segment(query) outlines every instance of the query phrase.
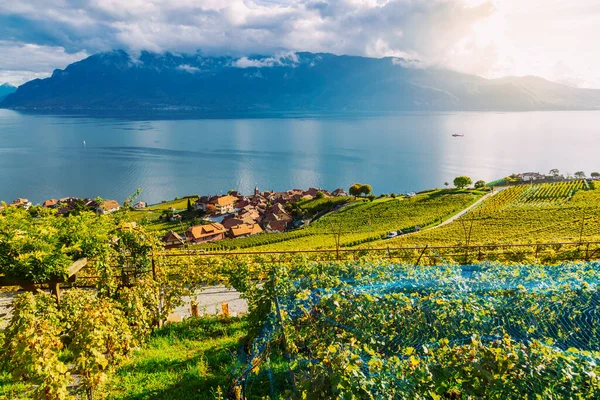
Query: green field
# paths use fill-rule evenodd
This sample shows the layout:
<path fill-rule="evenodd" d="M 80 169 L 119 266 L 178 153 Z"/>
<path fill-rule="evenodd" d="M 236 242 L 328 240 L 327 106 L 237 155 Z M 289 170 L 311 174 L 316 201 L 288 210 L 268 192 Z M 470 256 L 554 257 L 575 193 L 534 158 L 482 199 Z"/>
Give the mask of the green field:
<path fill-rule="evenodd" d="M 193 206 L 198 197 L 196 196 L 189 196 L 148 206 L 147 208 L 140 210 L 134 210 L 128 211 L 126 218 L 131 221 L 144 224 L 150 231 L 155 232 L 160 236 L 171 230 L 181 232 L 191 226 L 194 218 L 198 218 L 199 213 L 195 212 L 187 213 L 187 204 L 188 198 Z M 164 218 L 165 212 L 172 209 L 179 213 L 183 216 L 182 222 L 172 222 Z"/>

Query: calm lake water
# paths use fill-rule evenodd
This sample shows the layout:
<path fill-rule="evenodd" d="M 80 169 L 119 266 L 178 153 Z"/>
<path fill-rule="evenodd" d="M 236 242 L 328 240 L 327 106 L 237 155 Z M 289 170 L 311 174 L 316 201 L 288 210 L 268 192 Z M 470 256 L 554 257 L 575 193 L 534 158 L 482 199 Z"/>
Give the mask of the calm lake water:
<path fill-rule="evenodd" d="M 11 201 L 17 197 L 27 197 L 36 203 L 51 198 L 71 196 L 113 198 L 121 201 L 138 188 L 144 189 L 140 199 L 152 203 L 188 194 L 218 194 L 233 188 L 249 194 L 256 185 L 262 190 L 281 190 L 314 186 L 332 190 L 338 187 L 348 188 L 354 182 L 370 183 L 376 193 L 407 192 L 437 187 L 461 174 L 488 181 L 516 172 L 532 171 L 546 173 L 553 167 L 571 173 L 582 169 L 587 173 L 600 170 L 600 112 L 458 113 L 415 114 L 371 117 L 330 117 L 239 119 L 145 120 L 30 115 L 0 109 L 0 199 Z M 464 133 L 464 138 L 453 138 L 451 133 Z"/>

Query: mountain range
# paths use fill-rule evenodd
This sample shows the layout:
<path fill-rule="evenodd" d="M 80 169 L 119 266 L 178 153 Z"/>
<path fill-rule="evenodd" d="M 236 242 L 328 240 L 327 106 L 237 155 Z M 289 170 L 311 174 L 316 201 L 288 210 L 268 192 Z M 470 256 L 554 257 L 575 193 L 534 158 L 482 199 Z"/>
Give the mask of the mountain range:
<path fill-rule="evenodd" d="M 0 101 L 0 107 L 41 112 L 84 112 L 107 111 L 126 112 L 149 111 L 196 113 L 266 112 L 382 112 L 409 111 L 511 111 L 600 109 L 600 90 L 575 88 L 531 76 L 489 79 L 440 68 L 421 68 L 399 58 L 373 58 L 316 53 L 290 53 L 279 56 L 225 57 L 210 57 L 199 54 L 187 55 L 144 52 L 134 56 L 120 50 L 96 54 L 54 72 L 50 78 L 29 81 Z"/>

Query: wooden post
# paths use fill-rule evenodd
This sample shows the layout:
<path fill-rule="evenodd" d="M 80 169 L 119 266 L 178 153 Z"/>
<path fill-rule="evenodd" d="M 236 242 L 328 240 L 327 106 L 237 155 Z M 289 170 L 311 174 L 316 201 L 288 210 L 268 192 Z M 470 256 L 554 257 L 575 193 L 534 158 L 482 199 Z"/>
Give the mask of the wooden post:
<path fill-rule="evenodd" d="M 224 317 L 228 317 L 230 316 L 229 311 L 228 303 L 226 302 L 222 302 L 221 306 L 222 308 L 222 314 Z"/>
<path fill-rule="evenodd" d="M 60 304 L 61 299 L 60 288 L 60 283 L 57 281 L 54 281 L 50 282 L 50 288 L 51 292 L 55 297 L 58 305 L 59 304 Z"/>
<path fill-rule="evenodd" d="M 388 245 L 387 250 L 388 258 L 391 260 L 392 259 L 390 249 Z"/>
<path fill-rule="evenodd" d="M 482 261 L 483 257 L 481 249 L 481 246 L 479 246 L 478 249 L 478 260 L 481 261 Z"/>
<path fill-rule="evenodd" d="M 152 268 L 152 272 L 153 280 L 156 281 L 156 273 L 155 260 L 153 256 L 152 259 L 151 264 Z"/>
<path fill-rule="evenodd" d="M 423 249 L 418 258 L 416 264 L 415 262 L 415 266 L 418 266 L 423 255 L 428 248 L 428 245 L 426 245 Z"/>
<path fill-rule="evenodd" d="M 197 317 L 199 316 L 198 305 L 194 300 L 190 305 L 191 311 L 192 316 Z"/>
<path fill-rule="evenodd" d="M 585 261 L 589 261 L 589 251 L 590 243 L 588 242 L 586 246 L 586 252 Z"/>

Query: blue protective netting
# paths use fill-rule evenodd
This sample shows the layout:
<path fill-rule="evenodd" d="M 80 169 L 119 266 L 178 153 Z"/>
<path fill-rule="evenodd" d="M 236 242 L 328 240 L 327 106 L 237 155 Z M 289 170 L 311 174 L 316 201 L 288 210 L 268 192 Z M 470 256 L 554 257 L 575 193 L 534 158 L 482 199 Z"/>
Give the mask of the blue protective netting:
<path fill-rule="evenodd" d="M 460 398 L 514 398 L 515 394 L 527 398 L 594 398 L 599 380 L 595 377 L 600 359 L 600 262 L 562 264 L 557 266 L 484 264 L 460 266 L 417 267 L 392 264 L 347 266 L 342 267 L 315 265 L 285 271 L 285 280 L 280 280 L 276 307 L 266 316 L 263 330 L 253 343 L 244 382 L 262 379 L 269 380 L 271 398 L 282 397 L 285 390 L 295 393 L 297 382 L 321 384 L 324 376 L 344 375 L 332 367 L 315 369 L 316 365 L 326 365 L 341 354 L 360 365 L 356 379 L 368 382 L 355 390 L 374 397 L 431 398 L 436 394 L 447 397 L 446 388 L 435 387 L 435 375 L 445 362 L 435 350 L 445 346 L 456 348 L 478 345 L 477 354 L 484 354 L 485 350 L 514 352 L 522 358 L 513 360 L 522 370 L 511 371 L 505 386 L 497 384 L 505 378 L 493 375 L 495 366 L 489 366 L 492 381 L 476 387 L 459 379 L 455 382 Z M 290 335 L 291 360 L 288 366 L 290 379 L 276 381 L 267 362 L 275 340 L 281 349 L 283 326 Z M 429 374 L 434 388 L 424 392 L 422 382 L 407 373 L 406 363 L 415 359 Z M 333 387 L 325 394 L 343 394 L 345 389 Z M 259 375 L 251 373 L 252 368 L 262 363 Z M 542 353 L 554 358 L 541 361 Z M 334 362 L 345 364 L 343 357 Z M 574 379 L 564 378 L 571 373 Z M 454 379 L 450 372 L 448 382 Z M 382 367 L 372 361 L 382 362 Z"/>

